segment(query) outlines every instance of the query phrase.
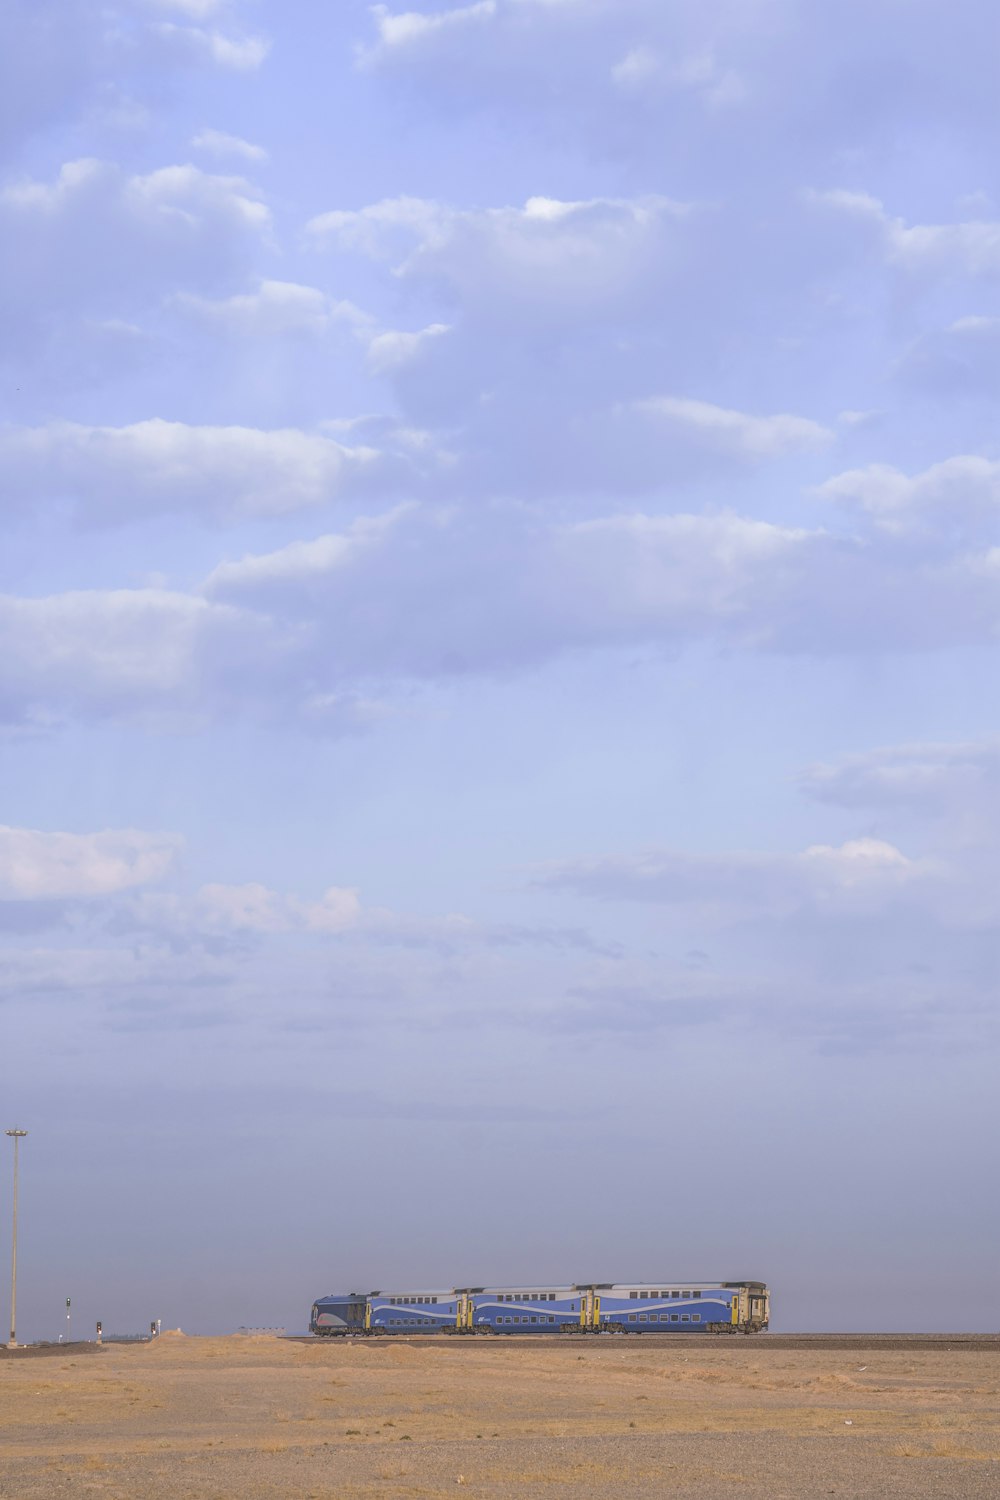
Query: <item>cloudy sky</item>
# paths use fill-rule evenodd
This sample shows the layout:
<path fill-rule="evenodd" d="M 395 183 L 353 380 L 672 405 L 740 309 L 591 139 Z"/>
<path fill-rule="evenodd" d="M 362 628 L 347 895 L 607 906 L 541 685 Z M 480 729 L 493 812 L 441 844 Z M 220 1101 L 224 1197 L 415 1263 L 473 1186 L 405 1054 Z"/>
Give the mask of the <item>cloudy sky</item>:
<path fill-rule="evenodd" d="M 71 1295 L 80 1327 L 302 1325 L 314 1295 L 348 1286 L 582 1279 L 765 1278 L 780 1328 L 995 1328 L 1000 794 L 996 645 L 1000 614 L 1000 120 L 994 107 L 1000 15 L 984 0 L 428 0 L 409 9 L 350 0 L 8 0 L 0 20 L 0 929 L 1 1122 L 31 1130 L 22 1152 L 21 1334 L 54 1336 Z M 0 1233 L 9 1232 L 10 1151 L 4 1141 Z"/>

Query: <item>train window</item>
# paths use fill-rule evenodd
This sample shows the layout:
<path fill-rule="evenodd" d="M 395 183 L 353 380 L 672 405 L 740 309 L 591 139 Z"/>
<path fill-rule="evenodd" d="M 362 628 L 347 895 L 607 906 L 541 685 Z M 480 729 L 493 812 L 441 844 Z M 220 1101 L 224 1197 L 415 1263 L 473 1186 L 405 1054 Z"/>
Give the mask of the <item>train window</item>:
<path fill-rule="evenodd" d="M 691 1294 L 690 1290 L 684 1290 L 683 1295 L 686 1298 L 690 1298 Z"/>
<path fill-rule="evenodd" d="M 629 1295 L 631 1299 L 636 1299 L 639 1294 L 637 1291 L 630 1291 Z"/>
<path fill-rule="evenodd" d="M 689 1321 L 689 1315 L 685 1313 L 681 1315 L 681 1321 Z"/>
<path fill-rule="evenodd" d="M 702 1294 L 700 1290 L 694 1290 L 691 1295 L 695 1298 L 700 1298 Z"/>
<path fill-rule="evenodd" d="M 669 1316 L 671 1322 L 676 1322 L 680 1320 L 677 1314 L 670 1314 Z"/>
<path fill-rule="evenodd" d="M 628 1321 L 637 1321 L 636 1314 L 628 1314 Z"/>
<path fill-rule="evenodd" d="M 532 1324 L 537 1324 L 538 1320 L 537 1316 L 532 1316 L 530 1320 Z"/>
<path fill-rule="evenodd" d="M 647 1321 L 647 1314 L 638 1314 L 638 1321 Z"/>
<path fill-rule="evenodd" d="M 701 1322 L 701 1316 L 698 1312 L 692 1315 L 692 1322 Z"/>

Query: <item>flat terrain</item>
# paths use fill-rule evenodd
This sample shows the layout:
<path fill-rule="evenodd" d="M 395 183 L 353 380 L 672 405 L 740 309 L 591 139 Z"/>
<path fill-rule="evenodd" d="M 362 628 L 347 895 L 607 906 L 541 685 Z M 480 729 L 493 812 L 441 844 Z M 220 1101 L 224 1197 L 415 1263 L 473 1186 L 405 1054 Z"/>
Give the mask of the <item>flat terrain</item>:
<path fill-rule="evenodd" d="M 0 1498 L 99 1497 L 333 1500 L 454 1495 L 457 1489 L 485 1500 L 538 1494 L 610 1500 L 650 1497 L 814 1500 L 818 1497 L 991 1497 L 1000 1496 L 1000 1340 L 763 1337 L 726 1340 L 667 1338 L 296 1341 L 265 1337 L 191 1338 L 165 1333 L 156 1343 L 91 1351 L 70 1347 L 0 1357 Z"/>

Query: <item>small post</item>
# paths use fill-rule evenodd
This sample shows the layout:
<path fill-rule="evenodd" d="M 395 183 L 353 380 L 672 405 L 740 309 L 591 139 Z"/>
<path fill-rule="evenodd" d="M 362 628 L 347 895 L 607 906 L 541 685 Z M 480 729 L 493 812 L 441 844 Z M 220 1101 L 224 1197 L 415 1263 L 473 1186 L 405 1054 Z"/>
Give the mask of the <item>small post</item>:
<path fill-rule="evenodd" d="M 96 1323 L 96 1342 L 101 1345 L 102 1342 L 102 1323 L 99 1319 Z"/>
<path fill-rule="evenodd" d="M 66 1299 L 66 1341 L 70 1343 L 71 1327 L 71 1300 L 68 1296 Z"/>

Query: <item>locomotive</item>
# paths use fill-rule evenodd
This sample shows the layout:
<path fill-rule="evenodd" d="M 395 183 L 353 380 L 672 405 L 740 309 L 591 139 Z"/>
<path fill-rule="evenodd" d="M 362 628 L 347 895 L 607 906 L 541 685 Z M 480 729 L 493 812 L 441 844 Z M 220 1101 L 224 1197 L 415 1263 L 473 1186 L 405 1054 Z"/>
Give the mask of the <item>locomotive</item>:
<path fill-rule="evenodd" d="M 718 1281 L 665 1284 L 662 1280 L 656 1283 L 594 1283 L 518 1288 L 503 1286 L 391 1292 L 381 1291 L 333 1294 L 317 1299 L 311 1308 L 310 1332 L 318 1336 L 425 1335 L 435 1333 L 461 1335 L 705 1333 L 710 1334 L 753 1334 L 767 1329 L 769 1320 L 769 1288 L 760 1281 Z"/>

